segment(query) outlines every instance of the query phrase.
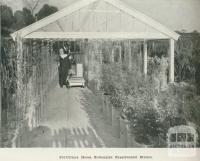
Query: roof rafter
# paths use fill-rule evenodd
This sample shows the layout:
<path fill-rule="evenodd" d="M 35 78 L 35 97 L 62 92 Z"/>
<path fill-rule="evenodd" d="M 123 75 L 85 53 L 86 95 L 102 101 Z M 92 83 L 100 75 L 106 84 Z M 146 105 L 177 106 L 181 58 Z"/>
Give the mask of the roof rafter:
<path fill-rule="evenodd" d="M 62 26 L 58 20 L 56 20 L 56 22 L 61 31 L 64 32 L 64 30 Z"/>
<path fill-rule="evenodd" d="M 101 0 L 81 0 L 77 2 L 45 18 L 33 24 L 26 27 L 11 34 L 12 37 L 15 41 L 15 39 L 18 33 L 22 37 L 24 37 L 38 30 L 39 29 L 44 27 L 51 23 L 52 23 L 66 16 L 71 14 L 76 11 L 81 11 L 79 10 L 89 5 Z M 179 35 L 173 31 L 169 29 L 163 25 L 159 23 L 151 18 L 140 12 L 135 9 L 129 7 L 129 6 L 122 2 L 118 0 L 102 0 L 103 1 L 110 4 L 115 7 L 119 9 L 121 11 L 141 21 L 150 26 L 161 33 L 167 36 L 172 39 L 177 40 L 179 37 Z"/>
<path fill-rule="evenodd" d="M 82 21 L 82 23 L 81 21 L 79 25 L 82 24 L 82 25 L 86 24 L 86 23 L 90 18 L 92 15 L 93 14 L 86 14 Z M 92 7 L 92 10 L 94 10 L 98 7 L 99 3 L 95 4 L 95 2 Z M 87 18 L 87 16 L 88 16 L 88 17 Z"/>
<path fill-rule="evenodd" d="M 173 31 L 172 31 L 163 25 L 159 23 L 151 18 L 147 16 L 141 12 L 140 12 L 135 9 L 129 7 L 129 6 L 122 2 L 118 0 L 103 0 L 106 2 L 120 9 L 124 12 L 142 21 L 146 24 L 152 27 L 160 32 L 161 32 L 176 40 L 179 38 L 179 34 L 178 34 Z"/>
<path fill-rule="evenodd" d="M 55 13 L 32 24 L 22 29 L 17 31 L 12 34 L 11 35 L 14 41 L 18 33 L 22 34 L 19 36 L 23 37 L 49 24 L 59 19 L 76 11 L 97 1 L 99 0 L 81 0 Z"/>

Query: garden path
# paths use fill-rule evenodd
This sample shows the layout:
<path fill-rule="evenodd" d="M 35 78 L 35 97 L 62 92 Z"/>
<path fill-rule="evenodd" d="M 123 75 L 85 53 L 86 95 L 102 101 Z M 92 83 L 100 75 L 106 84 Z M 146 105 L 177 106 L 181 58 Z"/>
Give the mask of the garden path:
<path fill-rule="evenodd" d="M 55 88 L 50 91 L 47 103 L 45 110 L 45 120 L 43 120 L 39 127 L 36 128 L 31 131 L 26 133 L 23 135 L 20 147 L 80 147 L 78 148 L 87 147 L 91 148 L 96 147 L 115 147 L 120 146 L 116 144 L 120 141 L 116 138 L 112 137 L 109 125 L 106 124 L 100 110 L 101 108 L 101 100 L 98 96 L 93 94 L 89 89 L 75 88 L 71 88 L 69 89 L 65 88 L 61 88 L 57 85 Z"/>

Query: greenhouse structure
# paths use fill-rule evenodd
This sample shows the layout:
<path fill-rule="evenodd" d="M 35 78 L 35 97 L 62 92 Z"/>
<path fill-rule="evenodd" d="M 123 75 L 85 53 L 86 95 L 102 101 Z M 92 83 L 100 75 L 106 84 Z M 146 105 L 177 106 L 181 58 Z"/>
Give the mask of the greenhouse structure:
<path fill-rule="evenodd" d="M 169 65 L 168 80 L 169 84 L 174 82 L 174 67 L 175 41 L 179 39 L 179 34 L 170 29 L 144 14 L 137 10 L 118 0 L 80 0 L 53 14 L 11 34 L 14 41 L 17 55 L 17 106 L 16 110 L 17 118 L 20 122 L 26 122 L 31 129 L 38 126 L 45 113 L 46 99 L 49 91 L 57 76 L 58 70 L 58 64 L 56 60 L 56 55 L 54 50 L 56 42 L 74 42 L 73 52 L 80 55 L 79 60 L 83 65 L 84 69 L 84 76 L 88 86 L 91 81 L 95 80 L 99 86 L 101 74 L 101 65 L 105 60 L 114 61 L 125 63 L 130 70 L 136 66 L 144 75 L 144 76 L 148 74 L 148 42 L 153 40 L 160 41 L 167 41 L 169 45 L 168 50 L 168 59 Z M 139 65 L 133 65 L 139 61 Z"/>

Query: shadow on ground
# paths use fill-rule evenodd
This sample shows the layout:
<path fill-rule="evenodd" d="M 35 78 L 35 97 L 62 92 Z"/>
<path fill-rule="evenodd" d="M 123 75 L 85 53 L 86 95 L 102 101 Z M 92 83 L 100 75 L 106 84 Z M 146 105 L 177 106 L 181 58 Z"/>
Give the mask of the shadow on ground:
<path fill-rule="evenodd" d="M 32 131 L 28 131 L 19 136 L 16 140 L 16 147 L 22 147 L 26 148 L 31 147 L 29 148 L 40 147 L 69 147 L 74 148 L 72 147 L 84 148 L 101 147 L 100 143 L 96 137 L 93 130 L 89 127 L 85 128 L 74 128 L 68 129 L 70 128 L 64 128 L 56 130 L 53 130 L 45 126 L 40 126 L 36 128 L 35 127 Z"/>
<path fill-rule="evenodd" d="M 120 139 L 116 137 L 112 136 L 112 126 L 107 123 L 106 119 L 103 115 L 102 108 L 102 99 L 99 93 L 95 93 L 95 94 L 87 89 L 88 90 L 82 90 L 82 96 L 81 101 L 80 99 L 83 108 L 87 113 L 89 117 L 91 123 L 94 128 L 98 134 L 105 144 L 105 147 L 115 148 L 119 148 L 120 146 Z"/>

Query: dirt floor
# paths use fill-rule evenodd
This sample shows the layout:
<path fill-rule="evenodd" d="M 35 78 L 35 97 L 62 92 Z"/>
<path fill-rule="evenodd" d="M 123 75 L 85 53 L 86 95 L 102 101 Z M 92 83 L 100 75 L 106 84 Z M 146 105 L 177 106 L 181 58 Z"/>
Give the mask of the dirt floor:
<path fill-rule="evenodd" d="M 49 94 L 47 106 L 45 110 L 45 120 L 36 128 L 31 131 L 24 133 L 21 139 L 20 147 L 80 147 L 78 148 L 87 147 L 91 148 L 94 147 L 119 147 L 119 139 L 112 136 L 112 130 L 111 125 L 107 124 L 101 110 L 102 105 L 102 101 L 98 94 L 95 94 L 86 88 L 72 88 L 68 89 L 63 87 L 61 89 L 58 85 L 53 89 L 51 90 Z"/>

